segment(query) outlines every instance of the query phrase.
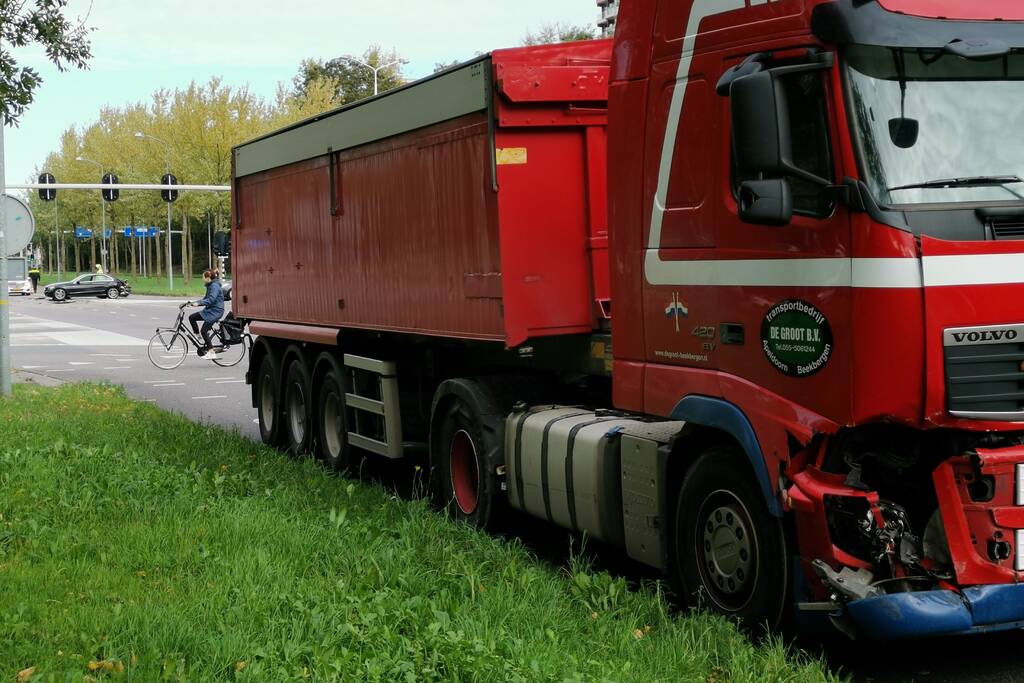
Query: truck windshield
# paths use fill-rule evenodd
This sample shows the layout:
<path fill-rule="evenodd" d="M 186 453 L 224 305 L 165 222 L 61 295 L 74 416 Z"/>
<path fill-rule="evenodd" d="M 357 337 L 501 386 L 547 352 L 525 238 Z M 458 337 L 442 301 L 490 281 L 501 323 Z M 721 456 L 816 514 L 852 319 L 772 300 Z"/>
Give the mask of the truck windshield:
<path fill-rule="evenodd" d="M 854 123 L 858 131 L 864 178 L 876 200 L 883 205 L 912 208 L 916 205 L 943 203 L 1024 201 L 1024 135 L 1018 134 L 1024 127 L 1024 54 L 1015 53 L 987 61 L 968 60 L 937 50 L 910 50 L 852 45 L 847 52 L 847 69 Z"/>

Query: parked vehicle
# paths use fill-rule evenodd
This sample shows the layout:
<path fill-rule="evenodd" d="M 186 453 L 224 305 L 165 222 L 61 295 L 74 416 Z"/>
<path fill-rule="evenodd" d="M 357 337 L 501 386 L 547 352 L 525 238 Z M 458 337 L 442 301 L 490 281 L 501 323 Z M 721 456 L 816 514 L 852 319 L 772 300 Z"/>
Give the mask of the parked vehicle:
<path fill-rule="evenodd" d="M 234 148 L 233 183 L 234 310 L 256 336 L 247 373 L 264 441 L 341 466 L 367 454 L 395 458 L 427 452 L 434 498 L 456 518 L 486 528 L 507 505 L 618 546 L 630 557 L 664 571 L 682 598 L 752 624 L 774 625 L 786 614 L 808 629 L 820 625 L 882 639 L 1020 628 L 1024 610 L 1024 141 L 1006 133 L 1004 113 L 1017 111 L 1024 93 L 1015 78 L 1024 67 L 1024 4 L 951 0 L 622 0 L 615 40 L 499 51 L 395 91 L 303 122 Z"/>
<path fill-rule="evenodd" d="M 29 276 L 29 259 L 22 257 L 7 257 L 7 285 L 9 295 L 27 295 L 29 296 L 33 294 L 32 282 Z"/>
<path fill-rule="evenodd" d="M 114 299 L 130 295 L 131 291 L 130 285 L 127 281 L 105 274 L 83 274 L 69 281 L 50 284 L 44 288 L 44 295 L 59 303 L 73 297 L 92 296 L 103 298 Z"/>

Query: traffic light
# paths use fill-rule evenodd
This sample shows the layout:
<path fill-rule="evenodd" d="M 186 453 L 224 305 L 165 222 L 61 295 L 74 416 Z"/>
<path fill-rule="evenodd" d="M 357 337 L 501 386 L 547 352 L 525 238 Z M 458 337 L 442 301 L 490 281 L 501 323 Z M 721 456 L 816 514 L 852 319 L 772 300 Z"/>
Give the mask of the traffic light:
<path fill-rule="evenodd" d="M 179 190 L 169 190 L 165 189 L 161 191 L 161 196 L 165 202 L 174 202 L 178 198 Z M 177 185 L 179 180 L 172 174 L 165 174 L 161 179 L 161 184 L 166 185 Z"/>
<path fill-rule="evenodd" d="M 217 256 L 230 256 L 231 248 L 231 237 L 229 232 L 219 232 L 214 235 L 214 254 Z"/>
<path fill-rule="evenodd" d="M 55 200 L 57 193 L 57 189 L 41 188 L 38 191 L 39 196 L 42 201 L 51 201 Z M 38 178 L 38 184 L 56 184 L 55 177 L 49 173 L 42 173 Z"/>
<path fill-rule="evenodd" d="M 113 188 L 115 189 L 103 189 L 101 192 L 104 200 L 110 202 L 117 201 L 119 197 L 119 189 Z M 108 173 L 103 175 L 101 180 L 102 184 L 118 184 L 119 182 L 118 177 L 114 174 Z"/>

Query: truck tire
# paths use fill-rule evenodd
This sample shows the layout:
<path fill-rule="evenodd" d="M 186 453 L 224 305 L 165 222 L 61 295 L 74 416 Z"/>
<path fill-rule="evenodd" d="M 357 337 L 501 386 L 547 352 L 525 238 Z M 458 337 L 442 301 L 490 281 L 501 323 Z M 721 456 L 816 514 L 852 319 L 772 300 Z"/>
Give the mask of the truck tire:
<path fill-rule="evenodd" d="M 281 426 L 281 409 L 279 397 L 280 375 L 277 361 L 269 352 L 261 361 L 256 380 L 256 403 L 261 440 L 267 445 L 275 448 L 281 445 L 283 430 Z"/>
<path fill-rule="evenodd" d="M 350 462 L 347 438 L 347 428 L 345 408 L 345 394 L 341 378 L 333 367 L 324 374 L 320 388 L 316 416 L 317 456 L 325 465 L 342 472 L 347 471 Z"/>
<path fill-rule="evenodd" d="M 779 624 L 788 600 L 788 570 L 785 537 L 782 521 L 769 513 L 760 488 L 743 456 L 729 447 L 711 447 L 699 456 L 687 472 L 678 493 L 672 540 L 670 571 L 675 591 L 689 606 L 706 608 L 734 619 L 750 631 L 763 626 L 773 628 Z"/>
<path fill-rule="evenodd" d="M 489 465 L 492 449 L 502 447 L 496 437 L 495 425 L 483 424 L 487 418 L 480 415 L 471 403 L 456 397 L 450 402 L 440 425 L 437 443 L 438 451 L 432 459 L 435 468 L 431 475 L 440 479 L 435 489 L 440 497 L 437 503 L 454 519 L 482 529 L 493 528 L 500 516 L 503 500 L 499 479 L 494 467 Z"/>
<path fill-rule="evenodd" d="M 284 427 L 284 442 L 290 454 L 297 457 L 310 453 L 312 449 L 313 432 L 311 420 L 311 389 L 310 374 L 305 362 L 301 356 L 295 356 L 289 361 L 285 377 L 283 409 Z"/>

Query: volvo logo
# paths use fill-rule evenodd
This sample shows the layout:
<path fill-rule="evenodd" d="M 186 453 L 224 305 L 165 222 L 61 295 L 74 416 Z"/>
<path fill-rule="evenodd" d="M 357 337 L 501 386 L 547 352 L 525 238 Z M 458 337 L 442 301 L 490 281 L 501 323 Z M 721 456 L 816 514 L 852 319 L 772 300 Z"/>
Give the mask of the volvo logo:
<path fill-rule="evenodd" d="M 1011 341 L 1017 339 L 1018 335 L 1017 330 L 989 330 L 966 332 L 953 332 L 952 335 L 956 343 L 960 344 L 965 342 L 972 343 L 977 343 L 985 341 Z"/>
<path fill-rule="evenodd" d="M 1024 341 L 1024 325 L 1005 325 L 982 328 L 966 328 L 948 329 L 944 331 L 944 346 L 987 344 L 1012 343 Z"/>

